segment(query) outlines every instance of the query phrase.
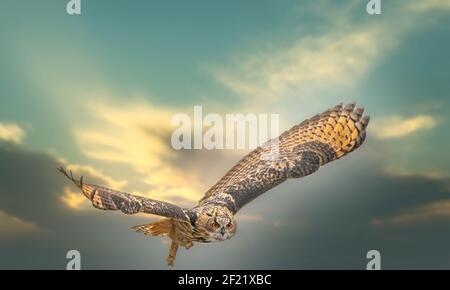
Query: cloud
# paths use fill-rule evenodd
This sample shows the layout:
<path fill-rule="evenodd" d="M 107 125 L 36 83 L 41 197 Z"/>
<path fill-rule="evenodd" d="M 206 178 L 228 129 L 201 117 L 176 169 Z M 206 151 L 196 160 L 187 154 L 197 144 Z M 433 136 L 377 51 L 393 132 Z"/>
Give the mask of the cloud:
<path fill-rule="evenodd" d="M 253 108 L 259 107 L 270 108 L 277 104 L 292 100 L 299 100 L 311 106 L 315 103 L 322 104 L 329 99 L 335 100 L 338 95 L 358 87 L 378 64 L 420 25 L 423 27 L 433 23 L 423 19 L 428 11 L 440 11 L 448 6 L 448 1 L 400 1 L 385 7 L 381 17 L 368 16 L 360 18 L 342 17 L 342 15 L 361 14 L 365 9 L 365 4 L 360 1 L 350 1 L 340 6 L 326 1 L 317 1 L 306 11 L 323 20 L 318 30 L 316 25 L 311 33 L 305 33 L 292 38 L 291 42 L 280 44 L 271 39 L 258 45 L 259 50 L 239 53 L 231 56 L 232 61 L 227 65 L 222 64 L 210 67 L 209 70 L 214 79 L 240 97 L 242 102 Z M 407 13 L 409 17 L 402 17 Z"/>
<path fill-rule="evenodd" d="M 34 223 L 23 220 L 15 216 L 8 214 L 2 210 L 0 210 L 0 237 L 4 238 L 7 236 L 14 236 L 24 234 L 29 234 L 38 233 L 41 229 L 36 225 Z"/>
<path fill-rule="evenodd" d="M 399 227 L 388 233 L 373 228 L 370 223 L 376 217 L 389 224 L 393 217 L 404 215 L 428 215 L 432 212 L 447 212 L 448 193 L 442 190 L 444 183 L 441 174 L 399 172 L 398 176 L 382 174 L 368 159 L 367 147 L 363 147 L 347 158 L 334 162 L 313 175 L 299 180 L 290 180 L 251 203 L 240 212 L 240 233 L 231 240 L 221 244 L 196 245 L 192 250 L 179 252 L 177 267 L 189 269 L 195 268 L 250 269 L 349 268 L 360 269 L 364 267 L 366 251 L 374 246 L 383 250 L 383 268 L 424 268 L 449 267 L 450 236 L 433 222 L 437 216 L 448 228 L 447 214 L 431 214 L 432 222 L 424 228 L 413 219 L 403 223 L 412 227 Z M 11 228 L 26 228 L 28 223 L 49 231 L 42 231 L 33 239 L 18 237 L 13 243 L 0 238 L 0 268 L 63 268 L 65 253 L 68 249 L 78 248 L 83 256 L 83 268 L 165 268 L 164 261 L 168 247 L 161 247 L 159 239 L 151 239 L 132 233 L 129 229 L 131 225 L 150 221 L 145 215 L 125 216 L 118 212 L 68 210 L 67 206 L 82 210 L 86 204 L 72 190 L 73 186 L 54 169 L 61 163 L 51 156 L 18 148 L 12 150 L 0 148 L 0 208 L 4 214 L 5 225 Z M 166 119 L 173 113 L 173 109 L 157 109 L 148 104 L 125 104 L 98 103 L 87 109 L 86 116 L 92 118 L 75 131 L 78 144 L 85 157 L 97 163 L 102 171 L 74 166 L 73 170 L 86 176 L 90 182 L 136 190 L 143 189 L 150 196 L 174 201 L 185 196 L 191 201 L 196 200 L 205 179 L 221 172 L 228 160 L 220 160 L 226 155 L 221 153 L 212 155 L 194 152 L 183 154 L 171 151 L 166 138 L 171 132 Z M 377 35 L 378 27 L 368 31 L 353 24 L 347 39 L 347 30 L 332 29 L 323 34 L 295 41 L 291 47 L 275 51 L 275 61 L 298 61 L 291 70 L 284 71 L 284 66 L 272 63 L 270 55 L 263 52 L 253 60 L 245 60 L 233 70 L 225 72 L 224 77 L 230 78 L 230 85 L 237 84 L 236 91 L 245 95 L 278 96 L 283 97 L 296 94 L 296 89 L 308 90 L 308 81 L 316 91 L 322 78 L 325 84 L 340 86 L 352 86 L 367 74 L 375 60 L 385 54 L 384 35 Z M 335 37 L 337 42 L 333 48 L 346 50 L 344 43 L 348 42 L 355 51 L 355 68 L 344 61 L 349 54 L 326 50 Z M 321 53 L 329 52 L 335 55 L 325 64 L 302 59 L 295 52 L 308 53 L 313 60 L 317 60 L 314 49 Z M 369 54 L 358 51 L 371 43 L 364 44 L 364 35 L 377 36 L 379 42 Z M 310 77 L 302 75 L 297 66 L 314 69 Z M 113 177 L 114 166 L 123 174 L 119 181 Z M 325 71 L 315 70 L 314 64 L 323 65 Z M 360 56 L 373 56 L 369 61 Z M 398 238 L 393 242 L 391 234 Z M 335 76 L 329 72 L 342 73 Z M 377 151 L 369 154 L 384 154 Z M 381 18 L 370 18 L 377 22 Z M 8 237 L 16 235 L 10 231 Z M 334 58 L 343 57 L 342 61 Z"/>
<path fill-rule="evenodd" d="M 412 10 L 424 11 L 429 10 L 431 10 L 450 9 L 450 2 L 447 0 L 429 0 L 425 1 L 417 1 L 411 2 L 411 6 L 410 6 Z"/>
<path fill-rule="evenodd" d="M 25 132 L 21 127 L 16 124 L 12 123 L 0 123 L 0 140 L 9 141 L 18 144 L 22 143 L 23 139 L 25 136 Z"/>
<path fill-rule="evenodd" d="M 96 124 L 95 128 L 75 129 L 75 135 L 83 153 L 87 156 L 96 159 L 111 162 L 115 162 L 130 165 L 138 172 L 147 172 L 161 165 L 161 161 L 159 155 L 169 156 L 171 151 L 162 137 L 170 131 L 170 119 L 173 113 L 151 107 L 145 104 L 128 104 L 115 106 L 110 104 L 102 103 L 93 103 L 88 106 L 89 111 L 96 120 Z"/>
<path fill-rule="evenodd" d="M 14 216 L 23 221 L 28 221 L 45 230 L 49 230 L 53 229 L 63 222 L 59 216 L 64 216 L 67 220 L 70 216 L 79 214 L 78 212 L 68 210 L 67 206 L 77 207 L 81 203 L 81 199 L 75 198 L 76 194 L 81 197 L 83 196 L 70 181 L 65 178 L 57 171 L 57 167 L 62 165 L 62 162 L 49 154 L 36 152 L 25 149 L 18 145 L 6 143 L 0 143 L 0 209 L 10 216 Z M 89 166 L 71 165 L 67 165 L 68 168 L 73 170 L 75 175 L 93 173 L 89 177 L 89 181 L 96 184 L 108 185 L 113 184 L 119 187 L 125 182 L 118 182 L 95 170 L 90 169 Z M 84 206 L 90 206 L 86 199 Z"/>
<path fill-rule="evenodd" d="M 397 166 L 389 166 L 385 168 L 385 173 L 391 176 L 398 177 L 414 177 L 430 179 L 430 180 L 443 181 L 450 180 L 450 177 L 446 174 L 445 174 L 441 171 L 436 170 L 418 171 L 411 171 L 396 167 Z"/>
<path fill-rule="evenodd" d="M 56 168 L 62 163 L 52 156 L 45 153 L 33 152 L 12 144 L 0 142 L 0 254 L 0 269 L 63 269 L 65 265 L 65 253 L 70 249 L 78 249 L 86 257 L 92 257 L 83 262 L 83 268 L 97 268 L 99 264 L 106 263 L 100 268 L 122 268 L 117 262 L 129 260 L 128 251 L 119 251 L 117 255 L 112 255 L 106 250 L 119 246 L 130 245 L 137 246 L 132 242 L 142 242 L 141 249 L 150 247 L 155 256 L 166 254 L 166 248 L 158 247 L 159 240 L 142 239 L 130 230 L 130 226 L 150 221 L 149 217 L 127 216 L 118 213 L 95 210 L 89 211 L 79 211 L 69 210 L 61 201 L 61 194 L 70 182 L 59 174 Z M 140 262 L 134 258 L 134 262 L 140 264 L 139 268 L 144 268 L 149 265 L 149 260 Z M 91 177 L 92 183 L 102 183 L 100 179 Z M 131 265 L 132 261 L 124 262 Z"/>
<path fill-rule="evenodd" d="M 405 28 L 405 23 L 398 23 L 394 26 L 390 25 L 397 12 L 388 15 L 379 21 L 358 21 L 342 18 L 342 14 L 351 14 L 356 9 L 366 9 L 359 1 L 352 1 L 340 7 L 338 13 L 331 3 L 320 2 L 312 13 L 323 14 L 327 24 L 313 34 L 306 34 L 299 36 L 286 46 L 282 47 L 271 43 L 264 43 L 259 46 L 275 48 L 235 56 L 232 65 L 210 70 L 214 78 L 240 96 L 257 98 L 255 103 L 268 102 L 285 98 L 313 95 L 316 98 L 328 90 L 336 92 L 338 88 L 351 88 L 358 84 L 360 80 L 364 78 L 376 62 L 398 43 L 398 37 Z"/>
<path fill-rule="evenodd" d="M 388 35 L 383 35 L 384 41 L 378 41 L 383 32 L 383 27 L 371 26 L 365 26 L 357 28 L 333 29 L 321 35 L 303 37 L 290 47 L 267 53 L 259 53 L 247 57 L 237 63 L 237 69 L 225 70 L 221 69 L 213 72 L 214 77 L 220 82 L 241 96 L 251 96 L 270 100 L 309 93 L 325 87 L 352 86 L 365 75 L 372 64 L 385 48 L 391 46 L 394 39 Z"/>
<path fill-rule="evenodd" d="M 377 138 L 382 139 L 387 139 L 400 138 L 405 137 L 420 131 L 427 130 L 431 129 L 437 126 L 438 122 L 433 116 L 427 115 L 419 115 L 413 117 L 407 118 L 399 116 L 388 117 L 383 119 L 375 120 L 372 123 L 369 129 L 374 133 Z"/>
<path fill-rule="evenodd" d="M 384 228 L 387 226 L 416 226 L 420 223 L 441 220 L 450 220 L 450 200 L 447 196 L 450 191 L 450 176 L 446 173 L 438 170 L 416 171 L 412 171 L 391 166 L 384 169 L 384 172 L 388 177 L 398 181 L 401 184 L 407 183 L 411 184 L 411 188 L 407 193 L 411 197 L 409 203 L 403 205 L 384 217 L 376 217 L 371 220 L 371 226 L 378 228 Z M 419 202 L 411 203 L 410 201 L 419 198 Z M 424 187 L 424 182 L 429 185 Z M 417 195 L 417 192 L 421 192 L 421 195 Z"/>
<path fill-rule="evenodd" d="M 99 180 L 99 185 L 105 186 L 119 190 L 128 183 L 124 180 L 118 181 L 104 174 L 91 166 L 82 165 L 74 164 L 68 164 L 63 158 L 59 158 L 59 162 L 61 162 L 67 170 L 71 171 L 76 177 L 84 176 L 91 180 Z M 72 190 L 73 186 L 71 187 L 66 187 L 63 194 L 61 195 L 60 200 L 67 206 L 72 209 L 92 209 L 87 199 L 82 195 L 78 189 Z"/>
<path fill-rule="evenodd" d="M 64 190 L 64 194 L 60 197 L 62 202 L 69 208 L 78 210 L 86 208 L 91 208 L 91 205 L 88 203 L 86 198 L 82 195 L 81 195 L 79 191 L 77 192 L 72 191 L 71 189 L 66 187 Z"/>
<path fill-rule="evenodd" d="M 386 175 L 398 178 L 413 178 L 424 179 L 432 181 L 442 183 L 442 190 L 450 194 L 450 175 L 446 172 L 439 170 L 433 169 L 416 171 L 408 170 L 404 168 L 397 166 L 390 165 L 385 167 L 384 172 Z"/>
<path fill-rule="evenodd" d="M 122 180 L 118 181 L 108 176 L 96 169 L 91 166 L 82 165 L 74 164 L 70 164 L 65 167 L 76 175 L 83 176 L 88 176 L 91 178 L 95 178 L 100 180 L 102 185 L 112 187 L 119 190 L 124 187 L 127 183 L 127 181 L 126 180 Z"/>
<path fill-rule="evenodd" d="M 258 198 L 238 213 L 239 232 L 233 239 L 224 243 L 202 245 L 198 244 L 188 251 L 180 250 L 176 267 L 180 269 L 256 269 L 342 268 L 361 269 L 367 250 L 375 246 L 385 253 L 384 268 L 403 268 L 401 262 L 407 257 L 413 260 L 408 266 L 418 268 L 449 267 L 448 256 L 437 256 L 427 261 L 422 255 L 447 253 L 450 237 L 432 223 L 421 229 L 419 224 L 411 222 L 412 227 L 395 227 L 388 232 L 383 231 L 384 227 L 374 227 L 370 222 L 376 217 L 392 217 L 404 212 L 405 208 L 416 208 L 436 202 L 448 200 L 448 194 L 440 191 L 444 181 L 412 176 L 393 176 L 382 174 L 367 162 L 364 146 L 350 157 L 334 162 L 308 177 L 286 182 Z M 133 225 L 150 222 L 149 215 L 129 216 L 120 213 L 96 210 L 69 210 L 61 202 L 61 194 L 70 183 L 54 169 L 62 162 L 49 155 L 16 148 L 12 150 L 0 148 L 0 210 L 9 215 L 35 225 L 41 230 L 30 235 L 8 233 L 8 239 L 0 239 L 0 268 L 40 269 L 45 268 L 63 269 L 66 250 L 76 248 L 85 256 L 83 269 L 164 269 L 168 246 L 161 243 L 160 238 L 149 238 L 134 233 L 129 229 Z M 391 243 L 392 235 L 404 237 L 395 243 Z M 100 183 L 105 181 L 92 177 L 92 183 Z M 444 226 L 448 226 L 448 219 L 443 217 Z M 213 260 L 204 258 L 212 255 L 218 258 Z M 15 221 L 8 220 L 9 228 Z M 272 247 L 276 243 L 283 247 Z M 414 251 L 406 251 L 410 246 Z"/>
<path fill-rule="evenodd" d="M 376 218 L 372 220 L 372 225 L 376 227 L 384 226 L 389 225 L 408 225 L 415 224 L 420 222 L 424 222 L 431 221 L 435 219 L 445 219 L 450 220 L 450 199 L 446 199 L 444 200 L 434 201 L 424 205 L 419 206 L 415 208 L 405 210 L 400 213 L 388 218 Z"/>
<path fill-rule="evenodd" d="M 156 199 L 180 203 L 184 205 L 195 202 L 201 197 L 200 184 L 196 176 L 197 172 L 181 170 L 179 153 L 172 149 L 170 145 L 170 136 L 174 129 L 170 124 L 172 116 L 178 112 L 171 110 L 157 109 L 145 102 L 139 103 L 114 105 L 101 103 L 95 103 L 88 105 L 88 111 L 95 120 L 95 126 L 76 129 L 75 136 L 81 152 L 89 158 L 111 164 L 125 165 L 133 171 L 123 174 L 135 184 L 139 181 L 140 187 L 130 188 L 133 192 Z"/>

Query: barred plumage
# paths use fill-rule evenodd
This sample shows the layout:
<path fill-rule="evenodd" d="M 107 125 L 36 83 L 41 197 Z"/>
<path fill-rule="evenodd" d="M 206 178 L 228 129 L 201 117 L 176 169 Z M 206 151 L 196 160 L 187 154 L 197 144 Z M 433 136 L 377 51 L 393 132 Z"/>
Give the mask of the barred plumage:
<path fill-rule="evenodd" d="M 234 215 L 238 210 L 255 198 L 289 178 L 298 178 L 311 174 L 316 171 L 323 165 L 340 158 L 353 151 L 364 143 L 369 116 L 363 116 L 364 108 L 355 108 L 355 103 L 344 105 L 340 104 L 299 124 L 284 132 L 277 138 L 252 151 L 242 159 L 205 193 L 205 195 L 194 208 L 185 209 L 169 203 L 146 198 L 95 185 L 83 183 L 83 178 L 76 180 L 71 173 L 67 173 L 63 168 L 59 168 L 60 172 L 70 179 L 81 189 L 83 193 L 92 203 L 94 207 L 105 210 L 120 210 L 127 214 L 134 214 L 139 212 L 163 216 L 167 218 L 157 222 L 133 227 L 136 231 L 155 236 L 164 235 L 171 239 L 172 243 L 167 260 L 169 267 L 173 265 L 179 245 L 188 249 L 196 242 L 222 241 L 230 238 L 235 234 L 237 226 Z"/>
<path fill-rule="evenodd" d="M 272 140 L 265 145 L 256 149 L 247 155 L 239 162 L 220 180 L 212 187 L 208 191 L 200 201 L 200 205 L 205 204 L 214 204 L 227 206 L 233 213 L 237 212 L 240 208 L 261 194 L 289 178 L 299 178 L 310 174 L 318 170 L 320 166 L 339 158 L 351 152 L 364 143 L 369 117 L 362 117 L 364 108 L 355 108 L 355 104 L 351 103 L 344 107 L 340 104 L 331 109 L 304 121 L 281 134 L 277 140 Z M 274 149 L 269 144 L 278 144 L 278 154 L 272 159 L 267 159 L 263 156 L 270 156 L 269 152 Z"/>

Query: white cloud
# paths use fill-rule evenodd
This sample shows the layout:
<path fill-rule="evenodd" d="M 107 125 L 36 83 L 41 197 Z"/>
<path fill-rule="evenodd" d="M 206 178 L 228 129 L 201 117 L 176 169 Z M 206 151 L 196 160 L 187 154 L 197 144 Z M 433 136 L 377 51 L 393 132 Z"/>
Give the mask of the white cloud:
<path fill-rule="evenodd" d="M 369 129 L 377 138 L 382 139 L 387 139 L 400 138 L 405 137 L 420 131 L 427 130 L 434 128 L 438 123 L 436 119 L 432 116 L 428 115 L 419 115 L 413 117 L 407 118 L 399 116 L 394 116 L 381 119 L 373 121 Z"/>
<path fill-rule="evenodd" d="M 369 27 L 330 31 L 322 35 L 304 37 L 288 48 L 266 54 L 262 53 L 250 56 L 238 64 L 238 70 L 218 70 L 213 73 L 215 78 L 229 88 L 244 97 L 248 96 L 257 97 L 258 101 L 265 100 L 276 100 L 281 98 L 298 96 L 307 93 L 309 94 L 327 87 L 352 86 L 365 76 L 374 61 L 384 49 L 393 44 L 394 39 L 388 36 L 383 35 L 383 41 L 379 41 L 382 35 L 382 27 Z"/>
<path fill-rule="evenodd" d="M 380 57 L 397 44 L 398 35 L 404 25 L 389 26 L 391 19 L 386 17 L 379 21 L 363 23 L 355 23 L 350 20 L 343 20 L 342 14 L 327 12 L 326 19 L 331 22 L 328 29 L 309 35 L 305 35 L 291 43 L 288 47 L 278 48 L 274 50 L 237 56 L 235 62 L 232 67 L 217 69 L 212 71 L 213 76 L 220 82 L 241 96 L 257 98 L 257 102 L 276 100 L 289 97 L 298 97 L 304 95 L 315 95 L 326 89 L 335 91 L 339 88 L 355 86 L 368 72 Z M 354 1 L 348 4 L 344 9 L 366 9 Z M 329 11 L 323 7 L 325 2 L 321 3 L 321 10 Z"/>
<path fill-rule="evenodd" d="M 12 123 L 0 123 L 0 140 L 3 140 L 11 142 L 18 144 L 21 144 L 25 136 L 25 132 L 21 127 L 16 124 Z"/>
<path fill-rule="evenodd" d="M 317 1 L 316 6 L 312 13 L 322 14 L 325 23 L 320 30 L 315 30 L 313 34 L 307 34 L 291 41 L 289 45 L 281 47 L 269 42 L 261 43 L 260 47 L 275 47 L 275 49 L 267 49 L 249 53 L 243 53 L 233 56 L 235 61 L 228 66 L 222 65 L 209 70 L 214 78 L 243 98 L 243 102 L 250 102 L 250 106 L 268 106 L 287 98 L 309 98 L 303 100 L 309 102 L 313 101 L 319 103 L 330 96 L 336 98 L 339 91 L 357 86 L 368 74 L 373 67 L 394 48 L 401 42 L 404 37 L 418 25 L 425 25 L 431 22 L 422 21 L 426 11 L 443 9 L 448 7 L 449 1 L 409 1 L 399 2 L 392 6 L 379 17 L 368 16 L 354 21 L 351 17 L 346 18 L 342 15 L 360 13 L 365 10 L 365 4 L 360 1 L 350 1 L 343 5 L 339 5 L 337 13 L 334 5 L 324 1 Z"/>

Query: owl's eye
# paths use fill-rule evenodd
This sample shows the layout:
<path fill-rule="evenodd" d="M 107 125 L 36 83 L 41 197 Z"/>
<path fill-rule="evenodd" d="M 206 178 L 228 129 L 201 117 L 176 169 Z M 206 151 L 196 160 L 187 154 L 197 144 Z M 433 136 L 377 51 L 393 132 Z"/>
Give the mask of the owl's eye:
<path fill-rule="evenodd" d="M 220 227 L 219 223 L 215 222 L 213 222 L 212 226 L 214 229 L 218 229 Z"/>
<path fill-rule="evenodd" d="M 233 224 L 232 223 L 228 223 L 226 226 L 227 229 L 230 230 L 233 228 Z"/>

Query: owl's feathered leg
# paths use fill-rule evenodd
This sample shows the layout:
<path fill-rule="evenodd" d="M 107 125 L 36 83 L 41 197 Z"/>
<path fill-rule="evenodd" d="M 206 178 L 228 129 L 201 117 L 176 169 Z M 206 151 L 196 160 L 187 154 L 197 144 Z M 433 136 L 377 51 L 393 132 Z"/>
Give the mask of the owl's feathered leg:
<path fill-rule="evenodd" d="M 169 254 L 167 258 L 168 265 L 169 267 L 173 267 L 174 266 L 174 262 L 176 258 L 176 254 L 178 249 L 179 244 L 173 241 L 172 240 L 171 246 L 169 252 Z"/>

